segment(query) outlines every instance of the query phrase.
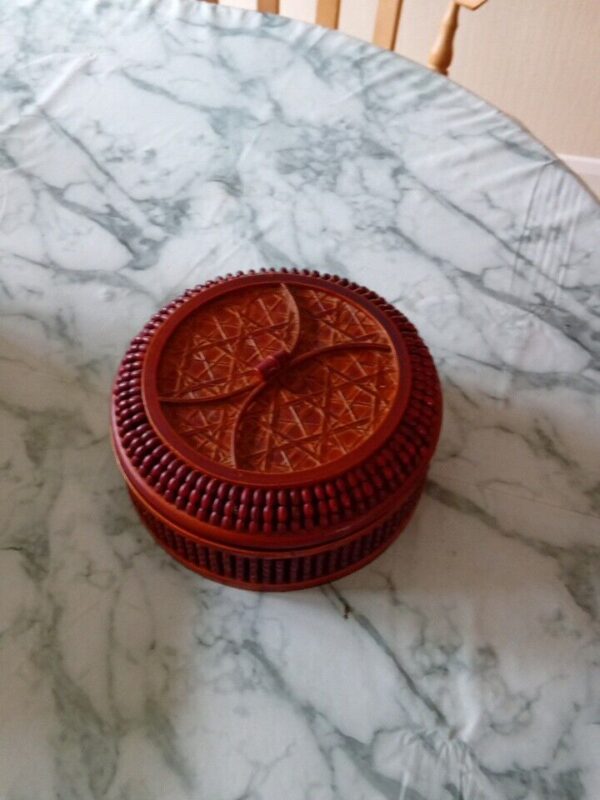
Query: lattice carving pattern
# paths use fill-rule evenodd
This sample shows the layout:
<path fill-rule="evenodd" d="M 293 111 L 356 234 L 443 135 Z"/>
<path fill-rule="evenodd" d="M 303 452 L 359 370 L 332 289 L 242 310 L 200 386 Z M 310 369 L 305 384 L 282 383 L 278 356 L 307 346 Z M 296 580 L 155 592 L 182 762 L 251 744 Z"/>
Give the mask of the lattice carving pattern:
<path fill-rule="evenodd" d="M 381 425 L 390 408 L 397 388 L 397 368 L 389 340 L 378 321 L 342 296 L 322 290 L 276 283 L 265 286 L 239 289 L 201 307 L 181 323 L 163 350 L 158 375 L 158 390 L 164 404 L 164 412 L 175 432 L 212 461 L 253 471 L 275 473 L 299 471 L 326 464 L 353 451 Z M 268 357 L 282 352 L 287 363 L 274 376 L 264 379 L 258 368 Z M 239 393 L 253 390 L 255 396 L 240 404 Z M 381 350 L 368 349 L 376 344 Z"/>

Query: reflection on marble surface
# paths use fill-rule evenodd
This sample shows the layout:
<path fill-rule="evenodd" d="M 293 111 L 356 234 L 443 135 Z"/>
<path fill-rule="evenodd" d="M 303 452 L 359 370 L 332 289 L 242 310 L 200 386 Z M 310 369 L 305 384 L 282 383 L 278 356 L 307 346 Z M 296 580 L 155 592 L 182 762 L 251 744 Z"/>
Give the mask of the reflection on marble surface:
<path fill-rule="evenodd" d="M 0 444 L 1 503 L 0 602 L 0 794 L 3 800 L 163 800 L 496 800 L 593 800 L 600 796 L 600 285 L 598 205 L 555 158 L 503 115 L 439 76 L 365 44 L 299 23 L 187 1 L 23 0 L 1 6 L 0 177 Z M 406 534 L 372 566 L 327 588 L 282 596 L 260 596 L 211 584 L 179 567 L 150 542 L 130 506 L 109 449 L 108 400 L 112 375 L 125 345 L 158 306 L 188 286 L 224 272 L 267 265 L 301 266 L 342 273 L 393 300 L 419 327 L 437 359 L 445 389 L 445 428 L 426 494 Z"/>

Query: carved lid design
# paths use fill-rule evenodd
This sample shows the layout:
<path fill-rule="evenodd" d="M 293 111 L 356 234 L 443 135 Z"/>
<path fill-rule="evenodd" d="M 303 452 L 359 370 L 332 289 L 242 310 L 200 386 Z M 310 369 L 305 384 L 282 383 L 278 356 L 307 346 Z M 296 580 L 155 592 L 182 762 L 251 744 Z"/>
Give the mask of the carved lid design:
<path fill-rule="evenodd" d="M 350 454 L 382 425 L 397 394 L 399 375 L 398 362 L 390 340 L 381 324 L 354 300 L 329 290 L 272 279 L 259 285 L 243 282 L 224 288 L 224 293 L 197 306 L 174 326 L 156 358 L 156 375 L 149 376 L 147 398 L 159 394 L 154 419 L 164 429 L 166 421 L 185 455 L 205 467 L 205 459 L 242 470 L 261 473 L 292 473 L 317 468 Z"/>

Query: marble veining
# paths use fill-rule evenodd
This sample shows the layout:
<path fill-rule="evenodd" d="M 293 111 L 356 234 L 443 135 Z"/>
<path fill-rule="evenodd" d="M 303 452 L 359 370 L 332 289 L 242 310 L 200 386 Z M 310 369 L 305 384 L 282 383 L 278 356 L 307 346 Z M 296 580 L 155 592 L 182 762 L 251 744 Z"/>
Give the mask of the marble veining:
<path fill-rule="evenodd" d="M 187 0 L 20 0 L 0 6 L 0 679 L 0 797 L 4 800 L 493 800 L 597 800 L 600 790 L 600 215 L 597 203 L 557 158 L 501 113 L 445 79 L 369 45 L 301 23 Z M 424 499 L 405 535 L 370 567 L 329 587 L 288 595 L 260 596 L 214 585 L 174 565 L 147 537 L 129 504 L 109 447 L 108 401 L 112 376 L 126 344 L 157 307 L 189 286 L 221 273 L 267 265 L 301 266 L 346 275 L 394 301 L 417 325 L 437 360 L 445 394 L 445 426 Z"/>

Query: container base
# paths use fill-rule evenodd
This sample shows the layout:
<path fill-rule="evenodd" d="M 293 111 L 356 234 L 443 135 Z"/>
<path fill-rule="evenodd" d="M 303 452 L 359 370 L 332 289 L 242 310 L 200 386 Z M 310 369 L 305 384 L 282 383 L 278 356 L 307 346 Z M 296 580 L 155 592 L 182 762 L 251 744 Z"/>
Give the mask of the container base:
<path fill-rule="evenodd" d="M 156 516 L 130 492 L 132 500 L 142 521 L 158 544 L 185 567 L 209 579 L 232 587 L 255 591 L 294 591 L 331 582 L 360 569 L 379 555 L 393 542 L 406 527 L 415 509 L 423 488 L 421 483 L 403 505 L 383 519 L 378 520 L 371 528 L 343 539 L 332 549 L 330 544 L 299 551 L 280 551 L 275 555 L 254 551 L 239 551 L 218 547 L 207 542 L 202 542 L 170 526 Z"/>

